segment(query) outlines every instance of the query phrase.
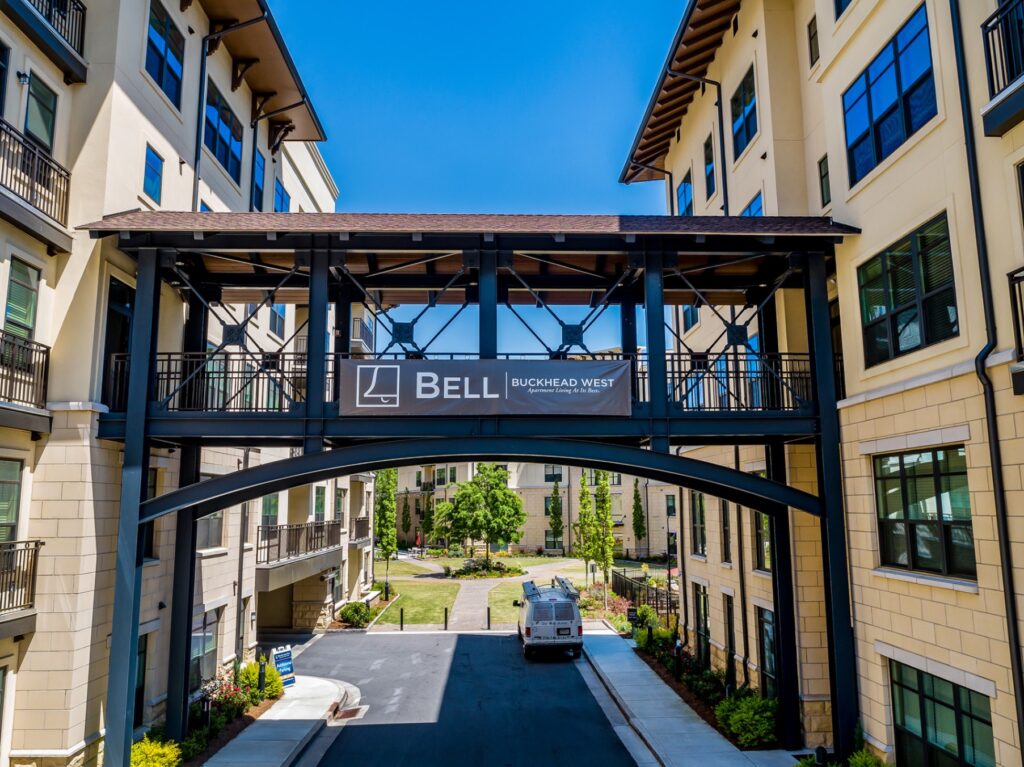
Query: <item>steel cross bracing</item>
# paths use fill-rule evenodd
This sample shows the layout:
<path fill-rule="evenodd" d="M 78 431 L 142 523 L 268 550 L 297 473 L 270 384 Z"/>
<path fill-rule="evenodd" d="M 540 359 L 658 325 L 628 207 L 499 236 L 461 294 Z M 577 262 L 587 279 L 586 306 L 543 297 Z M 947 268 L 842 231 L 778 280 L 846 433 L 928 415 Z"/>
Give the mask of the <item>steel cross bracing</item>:
<path fill-rule="evenodd" d="M 251 221 L 233 231 L 233 214 L 203 214 L 192 228 L 132 229 L 118 223 L 91 227 L 97 236 L 116 235 L 121 248 L 138 259 L 138 303 L 130 354 L 113 373 L 121 395 L 99 419 L 99 437 L 125 441 L 111 648 L 119 658 L 135 659 L 140 584 L 138 524 L 161 514 L 176 513 L 183 532 L 176 537 L 175 595 L 193 593 L 185 579 L 194 556 L 192 518 L 261 494 L 335 475 L 420 462 L 439 456 L 477 460 L 554 460 L 599 468 L 628 466 L 630 472 L 718 495 L 783 520 L 793 509 L 821 516 L 836 740 L 843 752 L 857 716 L 856 679 L 847 660 L 852 651 L 838 450 L 838 428 L 826 270 L 836 237 L 850 230 L 807 225 L 823 234 L 793 236 L 789 222 L 725 220 L 724 233 L 673 234 L 686 220 L 659 222 L 647 233 L 454 232 L 405 230 L 329 232 L 291 230 L 291 217 L 272 217 L 274 225 L 262 230 Z M 452 317 L 425 343 L 416 336 L 417 323 L 437 306 L 478 307 L 479 348 L 465 357 L 519 356 L 497 348 L 498 310 L 529 326 L 515 306 L 530 303 L 556 318 L 563 338 L 547 342 L 536 328 L 527 328 L 544 350 L 538 358 L 601 355 L 588 347 L 586 332 L 611 305 L 621 306 L 621 352 L 633 365 L 633 407 L 628 417 L 363 418 L 338 415 L 336 361 L 350 354 L 351 306 L 362 303 L 391 337 L 362 355 L 416 357 L 436 355 L 431 346 L 453 321 Z M 205 482 L 184 468 L 182 489 L 147 501 L 143 479 L 151 448 L 175 445 L 193 466 L 202 446 L 290 445 L 304 448 L 299 456 Z M 156 349 L 161 280 L 178 285 L 194 311 L 220 322 L 222 339 L 208 352 L 196 324 L 182 353 Z M 237 323 L 228 306 L 278 301 L 308 305 L 308 319 L 276 349 L 263 350 L 251 336 L 252 310 Z M 670 447 L 690 444 L 761 444 L 773 453 L 773 471 L 768 479 L 670 454 Z M 667 349 L 664 310 L 688 301 L 710 308 L 726 329 L 706 350 L 693 350 L 670 328 L 682 352 Z M 108 678 L 107 755 L 115 763 L 124 763 L 136 671 L 130 659 Z M 807 308 L 808 354 L 780 353 L 773 331 L 774 296 L 781 290 L 802 291 Z M 822 495 L 808 496 L 785 486 L 779 451 L 794 440 L 814 444 Z M 201 408 L 179 406 L 186 393 L 221 382 L 218 361 L 233 344 L 249 369 L 218 398 L 198 397 Z M 274 409 L 246 398 L 249 385 L 272 379 L 288 396 Z M 187 648 L 189 606 L 180 598 L 172 607 L 172 647 Z M 779 630 L 780 669 L 792 662 L 795 631 Z M 168 717 L 185 706 L 182 679 L 168 685 Z M 791 576 L 779 562 L 776 600 L 792 600 Z M 560 305 L 588 305 L 582 323 L 567 323 L 558 315 Z M 637 309 L 641 308 L 648 344 L 645 352 L 637 352 Z M 327 348 L 327 308 L 335 306 L 335 350 Z M 393 317 L 394 305 L 417 305 L 410 323 Z M 307 351 L 288 351 L 295 336 L 306 329 Z M 751 346 L 748 328 L 757 319 L 762 348 Z M 278 366 L 289 354 L 300 360 L 288 371 Z M 790 689 L 782 705 L 795 717 Z"/>

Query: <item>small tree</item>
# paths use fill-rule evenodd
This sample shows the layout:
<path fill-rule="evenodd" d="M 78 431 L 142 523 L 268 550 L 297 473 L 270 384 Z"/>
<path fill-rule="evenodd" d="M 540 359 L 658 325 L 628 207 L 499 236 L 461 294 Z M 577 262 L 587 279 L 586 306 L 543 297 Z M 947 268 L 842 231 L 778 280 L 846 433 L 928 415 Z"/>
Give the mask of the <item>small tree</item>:
<path fill-rule="evenodd" d="M 433 512 L 432 529 L 435 538 L 443 538 L 447 545 L 451 544 L 452 540 L 461 540 L 456 535 L 454 520 L 454 505 L 448 500 L 438 502 Z"/>
<path fill-rule="evenodd" d="M 554 541 L 561 541 L 564 530 L 564 525 L 559 483 L 557 480 L 553 483 L 551 500 L 548 511 L 549 513 L 549 525 Z"/>
<path fill-rule="evenodd" d="M 638 478 L 634 478 L 632 513 L 632 528 L 635 542 L 638 548 L 641 540 L 645 538 L 647 534 L 645 516 L 639 486 Z M 648 543 L 648 555 L 649 553 L 649 541 Z"/>
<path fill-rule="evenodd" d="M 389 585 L 389 564 L 391 559 L 397 551 L 396 504 L 397 469 L 384 469 L 376 473 L 375 482 L 374 526 L 378 539 L 378 547 L 385 559 L 386 564 L 385 579 L 385 584 Z"/>
<path fill-rule="evenodd" d="M 452 516 L 454 533 L 462 531 L 472 540 L 483 540 L 486 545 L 485 556 L 489 562 L 490 546 L 495 543 L 517 542 L 521 537 L 521 529 L 526 519 L 522 499 L 508 487 L 508 472 L 491 464 L 480 464 L 474 477 L 467 482 L 459 484 L 452 501 L 453 509 Z"/>
<path fill-rule="evenodd" d="M 424 500 L 424 509 L 422 522 L 423 538 L 423 543 L 425 546 L 433 533 L 434 521 L 433 498 L 428 495 Z"/>
<path fill-rule="evenodd" d="M 409 503 L 409 493 L 407 488 L 404 494 L 401 521 L 401 528 L 405 545 L 408 545 L 409 534 L 412 522 Z"/>
<path fill-rule="evenodd" d="M 595 520 L 592 497 L 584 477 L 581 481 L 579 493 L 577 519 L 573 526 L 575 542 L 574 551 L 585 562 L 585 585 L 588 581 L 589 563 L 593 558 L 592 549 Z"/>
<path fill-rule="evenodd" d="M 593 541 L 591 549 L 594 561 L 603 572 L 604 579 L 605 607 L 607 607 L 607 594 L 610 569 L 614 561 L 614 552 L 615 540 L 613 531 L 614 527 L 611 511 L 611 495 L 608 471 L 597 471 L 597 485 L 594 496 L 595 518 Z"/>

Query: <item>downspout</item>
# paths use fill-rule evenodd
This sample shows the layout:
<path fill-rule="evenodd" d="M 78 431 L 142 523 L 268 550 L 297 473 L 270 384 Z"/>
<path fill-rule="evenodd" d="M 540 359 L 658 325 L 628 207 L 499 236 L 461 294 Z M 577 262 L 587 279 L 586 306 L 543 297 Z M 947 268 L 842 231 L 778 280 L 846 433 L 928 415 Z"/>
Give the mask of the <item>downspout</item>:
<path fill-rule="evenodd" d="M 670 215 L 676 215 L 676 208 L 674 178 L 672 172 L 652 165 L 635 161 L 631 161 L 631 165 L 638 168 L 642 168 L 652 172 L 664 174 L 669 188 L 669 195 L 668 193 Z"/>
<path fill-rule="evenodd" d="M 236 634 L 235 663 L 237 669 L 243 661 L 245 628 L 242 613 L 244 605 L 243 587 L 246 534 L 248 528 L 249 512 L 249 500 L 241 504 L 240 514 L 238 564 L 237 571 L 236 610 Z M 248 469 L 250 465 L 250 457 L 253 447 L 243 447 L 242 470 Z"/>
<path fill-rule="evenodd" d="M 964 128 L 965 149 L 973 215 L 987 341 L 975 358 L 975 372 L 983 390 L 992 477 L 992 484 L 999 542 L 1000 561 L 1007 626 L 1017 719 L 1018 743 L 1024 743 L 1024 673 L 1021 662 L 1021 648 L 1012 554 L 1004 480 L 1002 454 L 999 433 L 994 388 L 987 371 L 987 360 L 997 345 L 997 329 L 993 298 L 989 258 L 980 187 L 975 137 L 965 59 L 961 13 L 959 0 L 950 0 L 950 6 L 961 111 Z"/>
<path fill-rule="evenodd" d="M 750 687 L 749 660 L 748 614 L 747 607 L 744 548 L 743 521 L 743 514 L 739 505 L 734 503 L 736 510 L 736 520 L 738 551 L 738 566 L 740 597 L 740 608 L 743 655 L 742 667 L 743 673 L 743 687 Z M 737 444 L 734 448 L 734 468 L 738 471 L 740 467 L 740 449 Z"/>
<path fill-rule="evenodd" d="M 677 556 L 679 571 L 679 580 L 680 584 L 679 591 L 682 608 L 683 629 L 682 634 L 682 647 L 688 647 L 689 635 L 688 628 L 688 590 L 686 580 L 686 567 L 685 563 L 687 556 L 685 550 L 685 543 L 683 532 L 685 526 L 683 520 L 684 499 L 683 488 L 678 486 L 677 511 L 678 524 L 677 541 Z M 681 453 L 681 447 L 677 447 L 675 451 L 677 458 Z M 692 507 L 689 512 L 692 514 Z"/>
<path fill-rule="evenodd" d="M 724 124 L 724 112 L 721 82 L 704 77 L 677 71 L 668 68 L 664 71 L 667 76 L 679 78 L 699 83 L 703 86 L 710 85 L 716 89 L 717 97 L 716 105 L 718 120 L 718 130 L 722 191 L 722 204 L 723 216 L 729 217 L 728 173 L 726 161 L 726 154 Z"/>

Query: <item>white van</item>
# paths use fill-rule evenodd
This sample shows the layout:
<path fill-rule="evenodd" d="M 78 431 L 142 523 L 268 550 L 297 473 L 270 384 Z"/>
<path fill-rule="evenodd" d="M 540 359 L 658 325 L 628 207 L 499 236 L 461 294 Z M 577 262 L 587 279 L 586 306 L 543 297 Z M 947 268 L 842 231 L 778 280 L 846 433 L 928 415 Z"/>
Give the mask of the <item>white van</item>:
<path fill-rule="evenodd" d="M 552 580 L 551 586 L 537 587 L 533 581 L 523 582 L 523 598 L 512 603 L 519 608 L 518 634 L 523 646 L 524 657 L 531 659 L 536 651 L 549 648 L 571 650 L 574 658 L 580 658 L 583 644 L 582 621 L 578 605 L 579 593 L 566 578 L 559 576 Z"/>

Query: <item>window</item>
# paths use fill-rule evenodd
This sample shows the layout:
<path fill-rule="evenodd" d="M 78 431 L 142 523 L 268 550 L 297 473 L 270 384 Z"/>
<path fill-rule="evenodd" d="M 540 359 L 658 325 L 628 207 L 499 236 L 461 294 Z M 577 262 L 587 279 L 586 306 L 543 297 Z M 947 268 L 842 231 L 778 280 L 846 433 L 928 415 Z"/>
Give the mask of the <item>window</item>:
<path fill-rule="evenodd" d="M 274 198 L 274 212 L 289 212 L 290 208 L 290 196 L 279 179 L 275 179 Z"/>
<path fill-rule="evenodd" d="M 270 322 L 269 326 L 270 332 L 278 337 L 283 339 L 285 334 L 285 320 L 286 308 L 284 304 L 271 304 L 270 309 Z"/>
<path fill-rule="evenodd" d="M 597 482 L 597 470 L 591 469 L 586 469 L 585 474 L 587 485 L 596 486 Z M 616 486 L 621 484 L 621 474 L 608 472 L 609 485 Z"/>
<path fill-rule="evenodd" d="M 704 143 L 703 154 L 704 152 L 704 171 L 706 198 L 710 200 L 716 189 L 716 184 L 714 150 L 712 135 L 708 135 Z"/>
<path fill-rule="evenodd" d="M 723 598 L 723 608 L 725 639 L 725 645 L 724 652 L 726 661 L 725 672 L 725 681 L 727 686 L 735 688 L 736 682 L 735 655 L 736 657 L 735 632 L 734 597 L 724 593 Z"/>
<path fill-rule="evenodd" d="M 336 487 L 335 491 L 334 510 L 333 519 L 336 521 L 342 521 L 345 519 L 348 488 Z"/>
<path fill-rule="evenodd" d="M 156 560 L 155 535 L 155 520 L 142 524 L 142 555 L 144 560 Z M 158 471 L 154 468 L 149 468 L 147 475 L 146 499 L 151 499 L 156 497 L 158 488 Z"/>
<path fill-rule="evenodd" d="M 456 483 L 457 472 L 456 471 L 457 467 L 450 465 L 448 473 L 448 480 L 450 484 Z"/>
<path fill-rule="evenodd" d="M 326 518 L 325 514 L 326 498 L 326 487 L 322 486 L 314 486 L 314 503 L 313 514 L 315 522 L 324 522 Z"/>
<path fill-rule="evenodd" d="M 262 497 L 261 520 L 261 526 L 276 526 L 278 522 L 279 504 L 279 497 L 276 493 Z"/>
<path fill-rule="evenodd" d="M 551 506 L 553 502 L 554 496 L 544 496 L 544 516 L 550 516 Z"/>
<path fill-rule="evenodd" d="M 217 663 L 217 654 L 219 634 L 219 614 L 217 610 L 211 610 L 193 619 L 190 654 L 189 679 L 189 686 L 190 692 L 195 692 L 202 686 L 203 682 L 216 677 Z"/>
<path fill-rule="evenodd" d="M 6 103 L 7 80 L 9 73 L 10 48 L 5 45 L 0 44 L 0 117 L 2 117 Z"/>
<path fill-rule="evenodd" d="M 762 195 L 759 191 L 755 196 L 740 213 L 740 216 L 753 217 L 758 217 L 763 216 L 763 208 Z"/>
<path fill-rule="evenodd" d="M 923 347 L 957 336 L 959 332 L 951 249 L 946 216 L 943 214 L 857 268 L 864 342 L 865 365 L 869 367 Z"/>
<path fill-rule="evenodd" d="M 417 516 L 422 517 L 421 500 L 419 497 L 414 498 L 414 511 Z"/>
<path fill-rule="evenodd" d="M 446 483 L 446 471 L 445 467 L 435 468 L 435 486 L 440 487 L 444 486 Z"/>
<path fill-rule="evenodd" d="M 810 20 L 807 27 L 807 31 L 809 55 L 809 62 L 812 67 L 817 63 L 820 57 L 818 32 L 816 16 Z"/>
<path fill-rule="evenodd" d="M 264 156 L 260 151 L 256 151 L 254 159 L 251 194 L 251 210 L 256 211 L 262 211 L 264 207 L 265 185 L 265 160 Z"/>
<path fill-rule="evenodd" d="M 693 587 L 694 607 L 694 630 L 696 635 L 695 658 L 700 669 L 710 669 L 711 664 L 710 643 L 710 631 L 708 597 L 708 591 L 706 586 L 694 583 Z"/>
<path fill-rule="evenodd" d="M 734 148 L 734 160 L 738 158 L 756 135 L 758 126 L 757 121 L 754 69 L 752 65 L 731 98 L 732 129 Z"/>
<path fill-rule="evenodd" d="M 219 510 L 196 520 L 197 532 L 197 549 L 202 550 L 222 547 L 223 537 L 223 528 L 224 510 Z"/>
<path fill-rule="evenodd" d="M 562 466 L 558 465 L 546 464 L 544 466 L 544 482 L 553 482 L 557 481 L 561 482 L 563 477 L 562 472 Z"/>
<path fill-rule="evenodd" d="M 163 159 L 152 147 L 147 144 L 145 155 L 145 160 L 143 192 L 159 205 L 161 201 L 162 183 Z"/>
<path fill-rule="evenodd" d="M 724 563 L 732 563 L 731 546 L 731 510 L 728 502 L 720 499 L 720 520 L 721 542 L 721 561 Z"/>
<path fill-rule="evenodd" d="M 169 14 L 157 0 L 151 0 L 145 66 L 147 72 L 176 107 L 180 109 L 184 54 L 184 37 L 170 18 Z"/>
<path fill-rule="evenodd" d="M 965 450 L 963 446 L 943 448 L 875 457 L 874 469 L 880 540 L 880 560 L 883 565 L 971 578 L 977 577 Z"/>
<path fill-rule="evenodd" d="M 843 94 L 843 101 L 850 182 L 852 187 L 933 117 L 937 114 L 936 99 L 925 6 L 923 4 Z"/>
<path fill-rule="evenodd" d="M 203 213 L 212 212 L 212 209 L 206 201 L 200 200 L 200 208 L 199 212 Z"/>
<path fill-rule="evenodd" d="M 693 304 L 684 304 L 682 308 L 683 330 L 684 333 L 696 326 L 699 322 L 699 305 Z"/>
<path fill-rule="evenodd" d="M 551 529 L 545 530 L 545 549 L 563 549 L 563 540 L 561 536 L 556 537 Z"/>
<path fill-rule="evenodd" d="M 753 511 L 753 522 L 755 541 L 755 549 L 756 569 L 761 571 L 772 572 L 772 536 L 773 522 L 770 516 L 758 511 Z"/>
<path fill-rule="evenodd" d="M 40 271 L 13 257 L 10 263 L 9 279 L 4 328 L 7 332 L 24 339 L 32 339 L 36 320 L 40 277 Z"/>
<path fill-rule="evenodd" d="M 204 144 L 236 183 L 240 182 L 243 133 L 242 125 L 219 90 L 211 80 L 207 82 L 206 111 L 204 129 Z"/>
<path fill-rule="evenodd" d="M 673 492 L 665 495 L 666 509 L 666 517 L 676 517 L 676 496 Z"/>
<path fill-rule="evenodd" d="M 705 497 L 703 493 L 691 490 L 690 495 L 691 525 L 691 554 L 706 556 L 707 551 L 705 505 Z"/>
<path fill-rule="evenodd" d="M 422 470 L 417 470 L 415 474 L 415 484 L 418 488 L 422 486 Z"/>
<path fill-rule="evenodd" d="M 144 721 L 145 705 L 145 689 L 148 643 L 148 635 L 138 636 L 137 654 L 136 681 L 134 696 L 133 728 L 141 727 Z"/>
<path fill-rule="evenodd" d="M 822 207 L 828 206 L 831 202 L 831 195 L 828 156 L 824 155 L 817 163 L 819 180 L 819 186 L 821 203 Z"/>
<path fill-rule="evenodd" d="M 52 151 L 54 138 L 57 97 L 56 93 L 41 81 L 33 72 L 29 85 L 26 115 L 25 130 L 26 135 L 47 152 Z"/>
<path fill-rule="evenodd" d="M 906 665 L 890 660 L 896 763 L 910 765 L 973 765 L 979 767 L 992 767 L 996 764 L 990 700 L 985 696 Z"/>
<path fill-rule="evenodd" d="M 0 542 L 17 540 L 20 502 L 20 489 L 22 470 L 22 462 L 15 460 L 0 460 Z"/>
<path fill-rule="evenodd" d="M 775 698 L 777 694 L 776 669 L 776 646 L 774 614 L 771 610 L 756 608 L 759 655 L 760 689 L 762 696 L 766 698 Z"/>
<path fill-rule="evenodd" d="M 835 14 L 837 19 L 841 16 L 846 9 L 852 2 L 854 0 L 834 0 L 835 6 Z"/>
<path fill-rule="evenodd" d="M 688 171 L 677 189 L 677 214 L 681 216 L 693 216 L 693 188 L 691 171 Z"/>

